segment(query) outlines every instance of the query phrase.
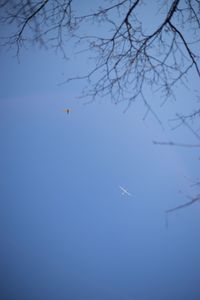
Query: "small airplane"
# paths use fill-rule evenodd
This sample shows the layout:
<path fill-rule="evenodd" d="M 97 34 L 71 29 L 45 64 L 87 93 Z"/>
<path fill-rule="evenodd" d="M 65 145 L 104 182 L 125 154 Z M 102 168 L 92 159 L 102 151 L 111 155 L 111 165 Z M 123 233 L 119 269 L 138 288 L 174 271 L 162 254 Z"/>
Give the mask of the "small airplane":
<path fill-rule="evenodd" d="M 64 111 L 63 112 L 67 113 L 68 115 L 71 111 L 71 109 L 67 108 L 62 110 Z"/>
<path fill-rule="evenodd" d="M 120 190 L 121 190 L 121 194 L 124 195 L 130 196 L 130 197 L 133 195 L 126 190 L 126 189 L 121 186 L 119 186 Z"/>

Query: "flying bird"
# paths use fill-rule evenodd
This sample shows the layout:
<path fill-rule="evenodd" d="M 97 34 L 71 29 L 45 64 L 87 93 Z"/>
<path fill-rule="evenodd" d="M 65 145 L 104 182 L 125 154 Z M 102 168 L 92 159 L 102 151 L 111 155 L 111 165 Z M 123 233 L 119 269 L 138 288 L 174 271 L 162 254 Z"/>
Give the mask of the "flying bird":
<path fill-rule="evenodd" d="M 68 114 L 72 111 L 70 110 L 72 109 L 66 108 L 62 110 L 64 111 L 64 112 Z"/>
<path fill-rule="evenodd" d="M 121 192 L 122 195 L 126 195 L 131 197 L 133 195 L 127 191 L 124 187 L 120 186 L 119 187 L 121 191 Z"/>

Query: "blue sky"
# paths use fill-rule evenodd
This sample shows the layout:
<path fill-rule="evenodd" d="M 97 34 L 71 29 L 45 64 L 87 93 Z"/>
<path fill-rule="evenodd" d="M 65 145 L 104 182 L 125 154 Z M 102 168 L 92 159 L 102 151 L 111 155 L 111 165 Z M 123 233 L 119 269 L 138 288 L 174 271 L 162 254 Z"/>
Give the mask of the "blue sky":
<path fill-rule="evenodd" d="M 1 154 L 0 158 L 1 188 L 1 251 L 2 293 L 5 300 L 26 299 L 59 299 L 99 299 L 149 300 L 153 299 L 198 300 L 200 296 L 200 246 L 199 235 L 200 223 L 198 203 L 193 206 L 170 215 L 166 229 L 164 210 L 186 202 L 186 195 L 192 195 L 198 191 L 191 187 L 192 180 L 197 178 L 199 170 L 198 151 L 153 145 L 152 140 L 192 140 L 191 134 L 184 127 L 172 132 L 167 125 L 168 118 L 174 114 L 179 106 L 187 111 L 189 92 L 181 90 L 177 91 L 180 100 L 160 108 L 159 112 L 164 120 L 164 129 L 150 116 L 143 122 L 144 107 L 135 104 L 124 114 L 125 104 L 115 105 L 104 99 L 85 105 L 83 101 L 75 99 L 83 83 L 77 82 L 60 86 L 58 83 L 72 74 L 84 70 L 84 64 L 76 59 L 66 62 L 52 52 L 33 48 L 22 52 L 19 64 L 12 53 L 1 52 L 0 61 L 0 120 Z M 125 197 L 120 194 L 119 184 L 131 191 L 133 197 Z M 62 110 L 67 107 L 71 108 L 71 112 L 68 116 Z"/>

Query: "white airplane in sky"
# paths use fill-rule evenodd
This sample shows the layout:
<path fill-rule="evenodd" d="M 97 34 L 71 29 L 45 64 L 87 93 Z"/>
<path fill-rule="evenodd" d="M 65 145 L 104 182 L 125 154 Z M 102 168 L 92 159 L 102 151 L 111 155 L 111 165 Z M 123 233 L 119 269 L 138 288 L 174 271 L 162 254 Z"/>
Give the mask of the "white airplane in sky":
<path fill-rule="evenodd" d="M 124 195 L 130 196 L 130 197 L 133 195 L 126 190 L 126 189 L 121 186 L 119 186 L 120 190 L 121 190 L 121 194 Z"/>

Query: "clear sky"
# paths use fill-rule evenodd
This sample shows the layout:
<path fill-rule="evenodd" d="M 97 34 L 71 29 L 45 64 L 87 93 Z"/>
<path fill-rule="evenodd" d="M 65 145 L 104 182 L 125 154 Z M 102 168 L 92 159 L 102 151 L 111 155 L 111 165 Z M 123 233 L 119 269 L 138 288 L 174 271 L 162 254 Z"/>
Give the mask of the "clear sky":
<path fill-rule="evenodd" d="M 81 82 L 75 82 L 61 86 L 57 84 L 75 72 L 83 71 L 84 64 L 76 59 L 66 62 L 52 52 L 34 48 L 22 52 L 19 64 L 12 53 L 1 52 L 0 61 L 0 139 L 1 145 L 0 168 L 0 185 L 1 279 L 3 300 L 71 300 L 103 300 L 169 300 L 200 300 L 200 241 L 199 237 L 200 221 L 200 208 L 198 203 L 169 216 L 167 229 L 164 211 L 187 201 L 186 195 L 195 195 L 197 187 L 191 187 L 192 181 L 198 177 L 199 168 L 198 151 L 174 147 L 154 146 L 152 140 L 173 140 L 183 142 L 192 138 L 184 127 L 171 132 L 167 124 L 167 118 L 175 113 L 177 103 L 171 103 L 158 111 L 164 118 L 164 129 L 150 116 L 143 122 L 144 108 L 136 103 L 124 114 L 125 104 L 115 105 L 104 99 L 85 105 L 83 101 L 75 99 L 81 87 Z M 178 90 L 182 109 L 190 107 L 187 91 Z M 132 197 L 121 195 L 119 185 L 124 187 L 131 193 Z M 70 115 L 63 112 L 66 107 L 71 109 Z"/>

